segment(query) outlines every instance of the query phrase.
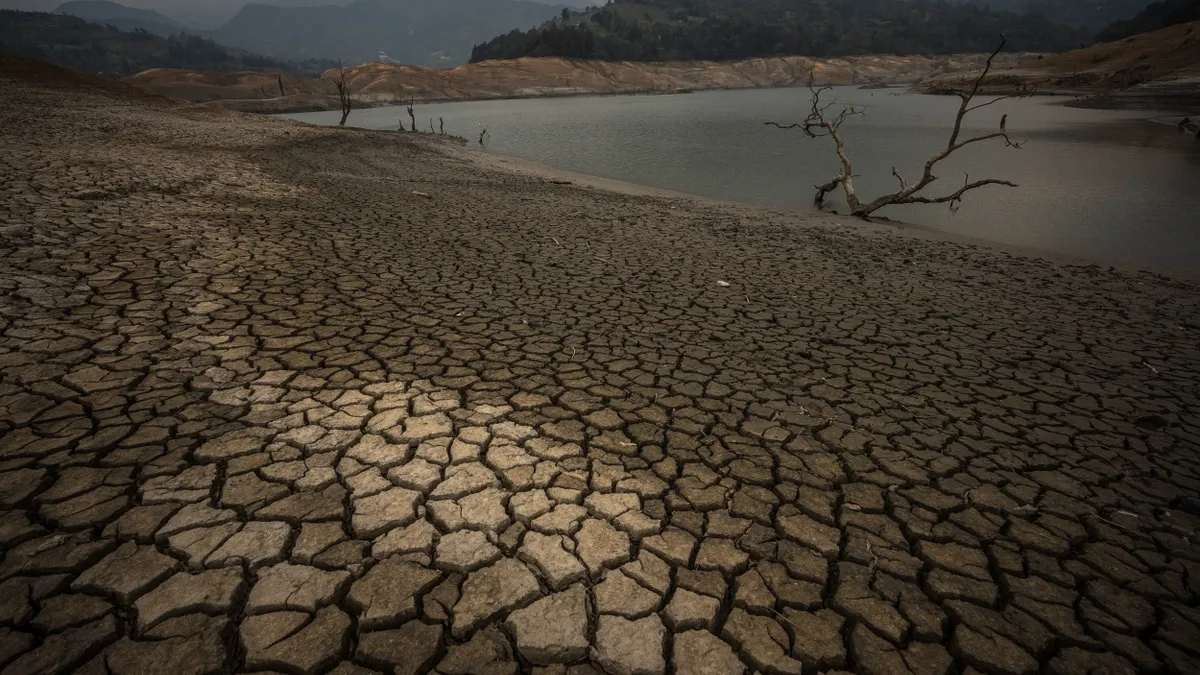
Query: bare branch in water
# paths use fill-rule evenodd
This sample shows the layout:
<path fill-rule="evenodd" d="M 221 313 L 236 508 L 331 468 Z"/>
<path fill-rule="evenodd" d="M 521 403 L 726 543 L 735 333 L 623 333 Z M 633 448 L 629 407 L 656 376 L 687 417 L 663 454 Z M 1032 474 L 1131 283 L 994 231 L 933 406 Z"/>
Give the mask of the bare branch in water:
<path fill-rule="evenodd" d="M 1006 147 L 1021 148 L 1021 143 L 1012 141 L 1007 132 L 1007 115 L 1002 119 L 1000 131 L 963 139 L 962 127 L 964 119 L 969 113 L 1005 100 L 1030 96 L 1031 92 L 1025 89 L 984 102 L 972 105 L 992 68 L 995 58 L 1008 42 L 1002 34 L 999 45 L 989 56 L 982 71 L 967 90 L 958 93 L 961 102 L 957 112 L 954 125 L 945 148 L 926 162 L 920 179 L 910 184 L 894 166 L 892 172 L 900 186 L 898 190 L 865 203 L 858 197 L 854 183 L 853 167 L 839 130 L 849 117 L 864 114 L 864 110 L 849 106 L 843 107 L 836 114 L 832 114 L 837 101 L 823 102 L 822 95 L 832 87 L 815 87 L 815 70 L 810 70 L 809 88 L 812 95 L 810 112 L 803 122 L 788 124 L 769 121 L 765 125 L 781 129 L 799 129 L 811 138 L 829 137 L 833 141 L 836 153 L 841 163 L 840 172 L 829 182 L 816 186 L 815 204 L 819 207 L 823 205 L 827 195 L 841 186 L 852 214 L 865 219 L 882 207 L 899 204 L 949 204 L 956 209 L 966 192 L 983 187 L 994 185 L 1017 187 L 1013 182 L 995 179 L 988 179 L 971 182 L 968 176 L 961 188 L 950 194 L 938 197 L 923 196 L 922 191 L 938 179 L 934 172 L 935 167 L 955 152 L 969 145 L 998 139 L 1003 141 Z"/>

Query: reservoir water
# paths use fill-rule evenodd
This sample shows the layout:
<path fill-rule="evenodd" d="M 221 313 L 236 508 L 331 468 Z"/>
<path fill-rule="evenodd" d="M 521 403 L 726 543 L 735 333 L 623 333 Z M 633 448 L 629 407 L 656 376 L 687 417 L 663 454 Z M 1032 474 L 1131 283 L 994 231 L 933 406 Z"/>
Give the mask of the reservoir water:
<path fill-rule="evenodd" d="M 878 214 L 950 232 L 1105 262 L 1195 273 L 1200 271 L 1200 141 L 1155 118 L 1169 114 L 1150 111 L 1101 111 L 1064 107 L 1058 97 L 1003 101 L 968 116 L 967 133 L 996 131 L 1004 114 L 1011 137 L 1025 144 L 1019 151 L 994 141 L 970 146 L 940 165 L 930 195 L 952 193 L 969 173 L 972 180 L 993 176 L 1020 184 L 1018 188 L 989 187 L 970 193 L 957 213 L 944 206 L 889 207 Z M 831 141 L 765 126 L 764 121 L 801 122 L 810 102 L 806 88 L 698 92 L 690 95 L 584 97 L 419 104 L 414 109 L 421 129 L 442 117 L 447 132 L 467 137 L 473 146 L 486 125 L 488 151 L 521 157 L 562 169 L 727 200 L 810 209 L 814 184 L 832 179 L 838 167 Z M 842 86 L 825 95 L 866 112 L 842 127 L 863 201 L 896 187 L 892 166 L 915 182 L 926 159 L 944 147 L 959 99 Z M 348 124 L 371 129 L 394 129 L 407 114 L 401 106 L 353 110 Z M 286 115 L 316 124 L 337 124 L 338 111 Z"/>

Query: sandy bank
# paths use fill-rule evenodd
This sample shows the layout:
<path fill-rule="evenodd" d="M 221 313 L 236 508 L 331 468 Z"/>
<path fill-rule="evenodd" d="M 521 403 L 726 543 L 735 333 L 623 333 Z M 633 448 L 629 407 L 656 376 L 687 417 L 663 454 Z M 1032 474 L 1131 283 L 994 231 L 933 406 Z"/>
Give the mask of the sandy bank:
<path fill-rule="evenodd" d="M 554 58 L 529 58 L 485 62 L 448 69 L 437 69 L 399 64 L 369 63 L 348 68 L 348 76 L 356 101 L 363 106 L 391 105 L 410 98 L 423 102 L 609 94 L 662 93 L 677 90 L 763 88 L 807 85 L 812 75 L 822 84 L 852 85 L 914 84 L 980 66 L 984 57 L 970 54 L 933 57 L 862 56 L 831 59 L 811 59 L 803 57 L 758 58 L 732 62 L 689 61 L 669 62 L 612 62 Z M 276 113 L 338 108 L 331 72 L 320 78 L 307 79 L 253 72 L 211 73 L 154 68 L 125 80 L 151 91 L 183 99 L 248 112 Z M 1005 54 L 1000 62 L 1013 65 L 1035 57 L 1029 54 Z"/>

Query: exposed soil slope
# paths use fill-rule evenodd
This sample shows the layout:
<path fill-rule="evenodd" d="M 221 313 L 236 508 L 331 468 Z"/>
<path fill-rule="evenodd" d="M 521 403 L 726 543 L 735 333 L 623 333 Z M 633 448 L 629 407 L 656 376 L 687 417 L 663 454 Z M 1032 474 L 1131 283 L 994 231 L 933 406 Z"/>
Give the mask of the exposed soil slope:
<path fill-rule="evenodd" d="M 349 68 L 349 78 L 359 101 L 367 105 L 385 104 L 412 97 L 424 101 L 650 92 L 680 89 L 748 88 L 805 85 L 812 71 L 821 83 L 842 84 L 890 83 L 912 84 L 979 66 L 983 59 L 978 54 L 934 58 L 870 56 L 835 59 L 810 59 L 803 57 L 755 59 L 731 62 L 608 62 L 554 58 L 532 58 L 485 62 L 449 69 L 437 69 L 397 64 L 369 63 Z M 285 96 L 280 97 L 277 75 L 256 72 L 218 73 L 157 69 L 131 76 L 127 81 L 150 90 L 193 101 L 223 101 L 222 106 L 261 112 L 337 107 L 330 71 L 320 78 L 306 79 L 283 76 Z M 1012 65 L 1035 57 L 1026 53 L 1004 56 L 1004 62 Z"/>
<path fill-rule="evenodd" d="M 1087 96 L 1080 104 L 1107 107 L 1177 107 L 1183 109 L 1200 107 L 1200 22 L 1191 22 L 1115 41 L 999 68 L 988 80 L 989 89 L 1000 91 L 1020 86 L 1033 88 L 1041 92 L 1075 93 Z M 935 83 L 933 89 L 957 89 L 974 76 L 970 73 L 960 73 Z"/>

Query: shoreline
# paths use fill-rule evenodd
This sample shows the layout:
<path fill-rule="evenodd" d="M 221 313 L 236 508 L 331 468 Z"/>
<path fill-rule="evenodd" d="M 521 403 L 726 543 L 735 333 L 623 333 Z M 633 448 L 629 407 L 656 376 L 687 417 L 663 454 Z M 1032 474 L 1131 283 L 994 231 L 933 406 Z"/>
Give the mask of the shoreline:
<path fill-rule="evenodd" d="M 326 96 L 317 101 L 296 101 L 295 105 L 276 108 L 269 105 L 279 99 L 221 99 L 197 102 L 201 106 L 259 115 L 279 115 L 336 111 L 340 109 L 340 103 L 335 96 Z M 417 105 L 433 105 L 440 104 L 589 97 L 640 96 L 687 95 L 680 92 L 649 90 L 633 90 L 616 92 L 551 92 L 535 94 L 522 94 L 417 100 Z M 356 109 L 371 109 L 387 107 L 402 108 L 405 104 L 404 99 L 397 98 L 388 100 L 355 101 Z M 800 84 L 760 87 L 729 87 L 725 86 L 699 87 L 690 93 L 709 91 L 732 91 L 752 89 L 768 89 L 801 88 Z M 892 88 L 905 87 L 909 85 L 896 85 Z"/>
<path fill-rule="evenodd" d="M 1076 89 L 1058 87 L 1031 92 L 1030 97 L 1060 97 L 1068 99 L 1057 105 L 1096 110 L 1122 110 L 1153 109 L 1185 115 L 1194 114 L 1194 108 L 1176 98 L 1148 96 L 1134 102 L 1121 96 L 1124 90 Z M 806 85 L 783 84 L 757 87 L 698 86 L 686 94 L 675 92 L 647 90 L 612 92 L 576 92 L 505 95 L 431 99 L 418 101 L 418 105 L 591 97 L 685 95 L 692 93 L 725 91 L 788 89 L 801 89 Z M 278 99 L 221 99 L 194 102 L 204 107 L 268 116 L 336 111 L 341 107 L 336 97 L 328 96 L 317 99 L 300 100 L 277 106 Z M 950 87 L 934 87 L 918 84 L 888 84 L 887 89 L 904 89 L 906 94 L 937 96 L 955 96 L 957 90 Z M 370 109 L 390 107 L 402 108 L 405 101 L 398 99 L 356 101 L 356 109 Z M 999 96 L 1011 93 L 1011 89 L 1000 87 L 987 87 L 980 90 L 980 96 Z M 838 86 L 864 88 L 855 83 Z"/>
<path fill-rule="evenodd" d="M 1200 281 L 1200 269 L 1149 266 L 1123 261 L 1095 259 L 1084 256 L 991 240 L 937 229 L 929 226 L 883 217 L 867 221 L 844 214 L 793 207 L 777 206 L 722 199 L 562 169 L 522 157 L 480 149 L 468 140 L 461 145 L 446 145 L 448 154 L 463 156 L 479 166 L 531 176 L 550 182 L 566 181 L 575 186 L 627 195 L 677 199 L 700 205 L 740 210 L 748 215 L 758 213 L 779 217 L 826 221 L 829 226 L 854 228 L 876 235 L 900 235 L 924 241 L 952 243 L 979 247 L 999 252 L 1035 258 L 1072 267 L 1100 267 L 1190 281 Z M 1162 124 L 1161 118 L 1148 117 L 1143 121 Z M 379 133 L 391 133 L 381 130 L 364 130 Z M 293 120 L 305 124 L 313 123 Z M 427 136 L 420 140 L 429 141 Z"/>

